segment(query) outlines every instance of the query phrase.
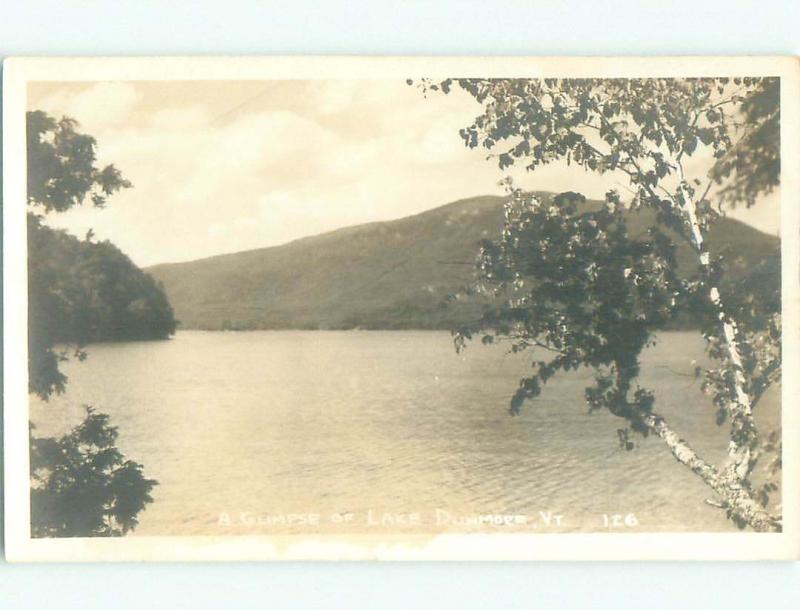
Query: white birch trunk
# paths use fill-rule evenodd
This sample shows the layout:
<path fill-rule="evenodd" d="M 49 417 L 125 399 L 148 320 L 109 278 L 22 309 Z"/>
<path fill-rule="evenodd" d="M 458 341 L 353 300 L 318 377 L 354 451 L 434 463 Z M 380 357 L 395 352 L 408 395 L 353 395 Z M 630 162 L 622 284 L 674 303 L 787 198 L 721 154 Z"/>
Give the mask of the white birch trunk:
<path fill-rule="evenodd" d="M 736 477 L 731 477 L 729 471 L 722 472 L 701 458 L 688 443 L 670 428 L 661 417 L 655 414 L 649 414 L 642 417 L 642 422 L 654 433 L 661 438 L 670 449 L 675 459 L 700 477 L 723 501 L 722 505 L 755 530 L 761 532 L 781 532 L 781 524 L 779 520 L 767 512 L 752 496 L 748 488 Z"/>
<path fill-rule="evenodd" d="M 755 426 L 752 415 L 752 400 L 746 390 L 746 381 L 738 343 L 738 333 L 736 322 L 725 313 L 718 287 L 713 285 L 709 290 L 709 298 L 716 310 L 729 359 L 733 369 L 736 400 L 727 406 L 731 419 L 731 436 L 728 449 L 730 473 L 741 480 L 746 478 L 752 470 L 755 460 L 752 450 L 757 440 Z M 691 229 L 693 244 L 698 253 L 701 265 L 707 269 L 710 264 L 710 257 L 705 248 L 701 227 L 696 215 L 695 204 L 682 184 L 680 188 L 683 201 L 681 208 Z M 742 434 L 749 438 L 748 444 L 742 444 L 735 439 Z"/>

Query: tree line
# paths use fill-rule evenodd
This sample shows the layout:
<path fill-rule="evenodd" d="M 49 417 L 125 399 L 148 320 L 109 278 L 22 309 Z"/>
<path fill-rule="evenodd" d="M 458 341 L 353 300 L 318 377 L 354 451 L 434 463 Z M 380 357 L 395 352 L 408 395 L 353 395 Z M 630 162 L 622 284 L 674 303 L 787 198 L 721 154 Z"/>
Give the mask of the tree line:
<path fill-rule="evenodd" d="M 79 131 L 78 122 L 69 118 L 56 119 L 40 111 L 27 112 L 28 355 L 29 391 L 44 400 L 66 391 L 68 380 L 59 366 L 68 359 L 85 360 L 87 344 L 102 341 L 165 339 L 174 333 L 177 323 L 163 289 L 109 241 L 94 242 L 90 231 L 83 240 L 46 225 L 48 214 L 60 213 L 87 202 L 102 209 L 112 194 L 132 186 L 115 166 L 96 167 L 96 139 Z M 114 536 L 124 535 L 138 524 L 138 515 L 152 499 L 150 493 L 158 482 L 145 477 L 142 465 L 125 457 L 115 445 L 119 432 L 106 415 L 85 404 L 86 417 L 79 425 L 60 437 L 38 437 L 32 424 L 30 433 L 31 533 L 33 537 Z"/>

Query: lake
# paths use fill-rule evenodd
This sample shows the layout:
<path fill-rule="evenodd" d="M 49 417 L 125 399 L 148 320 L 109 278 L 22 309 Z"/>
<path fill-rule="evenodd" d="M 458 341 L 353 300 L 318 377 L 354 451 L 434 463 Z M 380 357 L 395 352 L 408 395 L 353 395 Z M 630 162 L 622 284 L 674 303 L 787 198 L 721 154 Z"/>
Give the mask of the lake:
<path fill-rule="evenodd" d="M 519 417 L 509 415 L 509 399 L 529 365 L 530 355 L 510 355 L 503 346 L 475 344 L 456 355 L 449 333 L 418 331 L 293 331 L 217 332 L 181 331 L 172 340 L 91 345 L 85 363 L 69 362 L 62 367 L 69 378 L 67 393 L 46 403 L 32 399 L 31 418 L 43 436 L 62 432 L 81 420 L 83 403 L 107 413 L 120 431 L 119 445 L 126 456 L 145 465 L 145 474 L 160 481 L 134 535 L 280 534 L 290 532 L 487 531 L 734 531 L 722 512 L 703 503 L 712 494 L 696 476 L 676 462 L 659 438 L 639 439 L 633 451 L 620 450 L 616 432 L 624 423 L 606 412 L 587 413 L 582 392 L 593 376 L 589 369 L 553 378 L 536 401 L 527 403 Z M 702 338 L 695 332 L 668 332 L 645 354 L 641 384 L 656 391 L 656 409 L 706 460 L 721 461 L 726 449 L 726 429 L 715 426 L 713 410 L 693 374 L 696 361 L 704 362 Z M 761 418 L 778 421 L 779 391 L 774 391 L 761 404 Z"/>

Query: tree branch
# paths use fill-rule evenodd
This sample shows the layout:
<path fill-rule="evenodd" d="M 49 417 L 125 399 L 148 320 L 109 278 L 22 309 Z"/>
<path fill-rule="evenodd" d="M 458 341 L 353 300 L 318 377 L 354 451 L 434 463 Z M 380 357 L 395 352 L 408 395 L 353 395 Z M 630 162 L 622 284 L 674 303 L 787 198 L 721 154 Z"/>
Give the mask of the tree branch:
<path fill-rule="evenodd" d="M 704 483 L 719 495 L 723 500 L 722 505 L 741 523 L 745 523 L 760 532 L 778 532 L 782 529 L 780 520 L 770 514 L 754 500 L 748 488 L 744 486 L 738 478 L 731 477 L 729 472 L 719 470 L 701 458 L 691 446 L 667 425 L 663 417 L 650 412 L 641 416 L 640 421 L 650 430 L 664 441 L 677 461 L 687 467 L 702 479 Z"/>

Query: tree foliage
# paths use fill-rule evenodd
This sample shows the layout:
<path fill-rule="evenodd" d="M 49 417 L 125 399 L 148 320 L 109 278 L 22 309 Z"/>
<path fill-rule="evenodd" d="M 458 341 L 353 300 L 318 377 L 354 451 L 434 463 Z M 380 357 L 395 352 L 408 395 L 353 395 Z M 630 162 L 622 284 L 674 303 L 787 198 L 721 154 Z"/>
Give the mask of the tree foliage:
<path fill-rule="evenodd" d="M 79 132 L 77 122 L 70 118 L 54 119 L 39 110 L 27 114 L 28 167 L 29 390 L 44 398 L 64 391 L 66 378 L 57 366 L 72 353 L 81 359 L 85 355 L 81 347 L 90 342 L 141 339 L 165 339 L 175 332 L 176 324 L 172 309 L 161 287 L 108 241 L 93 243 L 89 234 L 84 241 L 46 226 L 44 214 L 62 212 L 88 201 L 94 206 L 103 207 L 111 194 L 132 186 L 112 164 L 99 169 L 96 165 L 96 142 L 93 137 Z"/>
<path fill-rule="evenodd" d="M 111 194 L 132 186 L 112 164 L 99 169 L 96 165 L 96 143 L 93 137 L 79 132 L 77 122 L 66 117 L 58 121 L 40 111 L 27 113 L 28 210 L 27 219 L 28 245 L 29 391 L 46 400 L 54 393 L 64 393 L 67 379 L 58 366 L 72 354 L 81 361 L 87 357 L 82 347 L 92 341 L 165 338 L 174 332 L 176 323 L 163 290 L 108 241 L 93 243 L 90 234 L 83 240 L 45 226 L 46 214 L 63 212 L 86 201 L 102 208 Z M 31 484 L 31 534 L 36 537 L 91 536 L 120 536 L 137 526 L 137 516 L 152 499 L 150 493 L 157 482 L 144 476 L 142 465 L 125 458 L 116 446 L 118 430 L 109 424 L 109 417 L 88 407 L 84 421 L 61 438 L 36 436 L 30 432 Z"/>
<path fill-rule="evenodd" d="M 132 187 L 131 183 L 122 177 L 121 173 L 113 164 L 100 168 L 96 167 L 96 141 L 92 136 L 79 132 L 77 120 L 67 117 L 57 120 L 41 111 L 27 112 L 28 203 L 32 206 L 41 208 L 45 212 L 62 212 L 82 203 L 88 198 L 96 207 L 103 207 L 109 196 L 122 189 Z"/>
<path fill-rule="evenodd" d="M 634 405 L 622 400 L 612 400 L 605 393 L 613 384 L 620 396 L 626 396 L 639 371 L 638 355 L 652 340 L 652 332 L 672 320 L 685 296 L 686 286 L 678 278 L 672 241 L 655 226 L 638 238 L 628 235 L 626 217 L 619 206 L 609 205 L 595 212 L 581 212 L 584 196 L 566 192 L 544 205 L 536 198 L 517 193 L 506 206 L 506 227 L 499 241 L 482 243 L 480 266 L 483 279 L 492 284 L 495 294 L 505 294 L 504 306 L 488 310 L 479 323 L 479 328 L 490 330 L 484 337 L 485 343 L 504 338 L 511 340 L 513 352 L 536 346 L 552 359 L 535 361 L 533 375 L 523 379 L 511 403 L 512 412 L 517 413 L 526 399 L 538 396 L 544 383 L 560 370 L 567 371 L 586 366 L 596 368 L 609 367 L 617 374 L 614 383 L 603 375 L 586 394 L 592 408 L 606 407 L 638 424 L 633 414 L 637 410 L 650 410 L 652 394 L 638 391 Z M 471 331 L 465 328 L 459 336 L 469 335 Z"/>
<path fill-rule="evenodd" d="M 135 528 L 138 523 L 137 516 L 152 499 L 150 493 L 157 482 L 145 477 L 141 465 L 124 457 L 115 444 L 118 436 L 118 429 L 109 424 L 109 417 L 87 407 L 84 421 L 61 438 L 31 436 L 31 513 L 32 533 L 33 537 L 69 537 L 120 536 Z"/>
<path fill-rule="evenodd" d="M 765 531 L 780 529 L 780 517 L 765 512 L 774 481 L 756 490 L 750 477 L 760 457 L 780 449 L 778 431 L 762 442 L 751 411 L 780 375 L 780 284 L 765 282 L 757 275 L 725 280 L 733 261 L 708 249 L 708 231 L 724 216 L 726 206 L 753 205 L 758 196 L 778 187 L 780 172 L 779 80 L 750 77 L 683 79 L 472 79 L 421 81 L 422 90 L 447 92 L 458 85 L 482 104 L 482 113 L 459 133 L 467 146 L 485 148 L 501 169 L 521 163 L 529 172 L 558 161 L 627 182 L 626 194 L 609 188 L 604 209 L 587 211 L 581 194 L 566 193 L 547 204 L 507 182 L 509 197 L 501 239 L 483 242 L 477 274 L 485 287 L 499 298 L 478 323 L 455 332 L 458 349 L 477 333 L 487 342 L 510 340 L 514 351 L 534 347 L 533 374 L 523 379 L 511 403 L 515 413 L 555 372 L 585 366 L 596 369 L 595 383 L 584 392 L 589 409 L 604 408 L 628 421 L 619 434 L 623 446 L 630 449 L 629 433 L 656 434 L 666 442 L 675 457 L 704 480 L 718 495 L 714 502 L 738 525 Z M 706 463 L 654 412 L 655 394 L 637 384 L 641 351 L 653 342 L 654 331 L 676 316 L 687 313 L 700 322 L 714 366 L 698 373 L 715 407 L 717 423 L 731 426 L 727 461 L 717 466 Z M 687 275 L 678 275 L 674 240 L 685 240 L 695 252 L 694 269 Z M 630 234 L 626 218 L 647 210 L 654 212 L 652 225 L 642 234 Z"/>

